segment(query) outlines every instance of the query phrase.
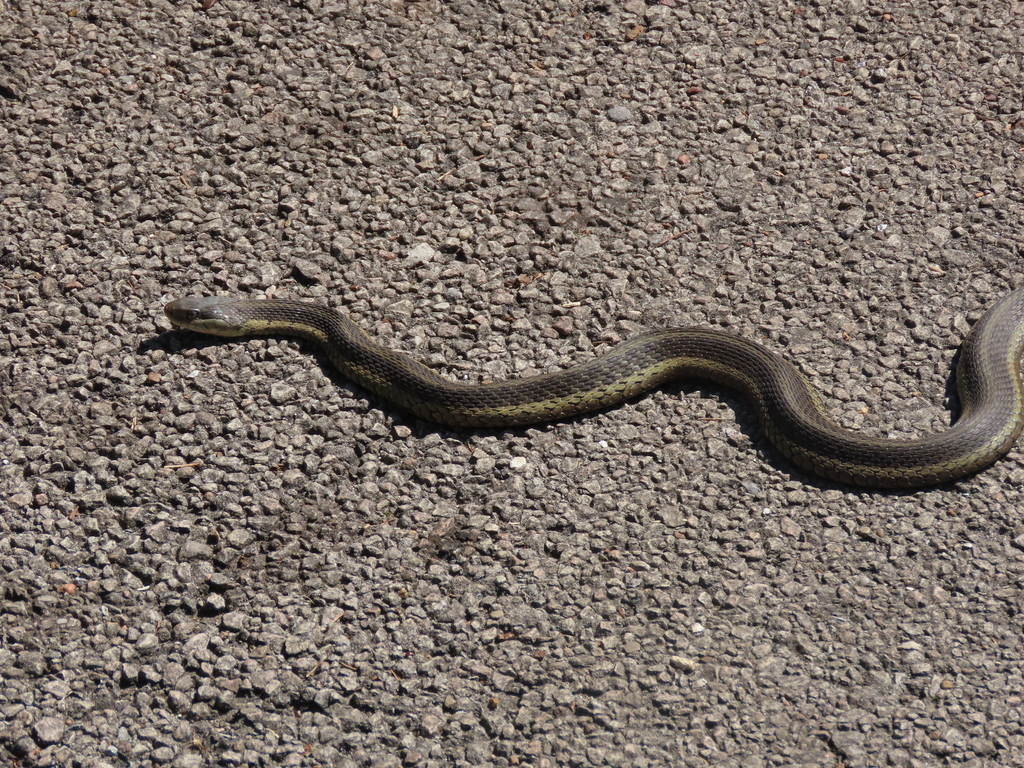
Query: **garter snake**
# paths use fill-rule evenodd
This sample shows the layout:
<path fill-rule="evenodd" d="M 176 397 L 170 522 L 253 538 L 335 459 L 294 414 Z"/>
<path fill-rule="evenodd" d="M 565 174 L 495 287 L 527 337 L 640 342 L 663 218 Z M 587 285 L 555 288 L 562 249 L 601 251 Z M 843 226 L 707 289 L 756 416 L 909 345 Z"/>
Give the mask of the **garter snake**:
<path fill-rule="evenodd" d="M 754 342 L 723 331 L 706 328 L 679 328 L 650 332 L 619 344 L 603 355 L 565 370 L 518 380 L 477 384 L 451 382 L 406 355 L 377 345 L 351 320 L 328 308 L 292 301 L 219 298 L 179 298 L 164 309 L 172 325 L 217 336 L 290 335 L 319 343 L 333 364 L 349 379 L 424 420 L 459 427 L 505 427 L 558 420 L 621 403 L 670 380 L 692 377 L 709 380 L 739 391 L 752 401 L 766 436 L 786 458 L 808 471 L 841 483 L 882 488 L 918 487 L 948 482 L 988 466 L 1011 449 L 1024 427 L 1024 392 L 1020 369 L 1024 340 L 1024 288 L 1018 288 L 996 303 L 973 327 L 961 349 L 957 378 L 962 415 L 949 430 L 911 440 L 876 439 L 843 429 L 828 416 L 818 394 L 794 365 Z"/>

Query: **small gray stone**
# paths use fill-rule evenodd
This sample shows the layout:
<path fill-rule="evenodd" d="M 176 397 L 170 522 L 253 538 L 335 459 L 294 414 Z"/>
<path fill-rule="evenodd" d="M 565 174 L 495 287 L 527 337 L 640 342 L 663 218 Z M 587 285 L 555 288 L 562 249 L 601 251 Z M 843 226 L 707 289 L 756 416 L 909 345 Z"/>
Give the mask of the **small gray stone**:
<path fill-rule="evenodd" d="M 613 122 L 620 123 L 629 122 L 633 116 L 631 111 L 627 108 L 620 105 L 615 105 L 607 111 L 607 118 Z"/>
<path fill-rule="evenodd" d="M 670 665 L 675 669 L 688 673 L 693 672 L 697 667 L 697 663 L 695 660 L 681 656 L 672 656 L 669 661 Z"/>
<path fill-rule="evenodd" d="M 479 182 L 483 177 L 483 175 L 479 163 L 471 162 L 460 167 L 457 172 L 457 176 L 465 180 L 473 182 Z"/>
<path fill-rule="evenodd" d="M 65 730 L 65 724 L 62 719 L 55 717 L 45 717 L 36 722 L 33 728 L 33 734 L 37 742 L 43 745 L 47 745 L 59 743 L 63 737 Z"/>
<path fill-rule="evenodd" d="M 245 627 L 246 617 L 246 613 L 239 611 L 232 611 L 221 616 L 220 622 L 223 628 L 233 631 L 239 631 Z"/>
<path fill-rule="evenodd" d="M 215 593 L 209 595 L 204 602 L 203 605 L 204 612 L 208 615 L 214 614 L 218 614 L 224 611 L 226 607 L 226 601 L 223 595 Z"/>
<path fill-rule="evenodd" d="M 54 680 L 42 686 L 44 691 L 58 698 L 63 698 L 70 694 L 72 691 L 71 687 L 63 680 Z"/>
<path fill-rule="evenodd" d="M 159 647 L 159 639 L 156 634 L 150 633 L 144 633 L 136 643 L 136 651 L 142 655 L 149 654 Z"/>
<path fill-rule="evenodd" d="M 293 267 L 295 275 L 305 282 L 322 282 L 324 278 L 324 273 L 320 266 L 310 260 L 304 259 L 299 259 L 294 262 Z"/>
<path fill-rule="evenodd" d="M 432 262 L 440 255 L 438 251 L 428 244 L 420 242 L 409 250 L 407 255 L 412 265 L 426 264 Z"/>
<path fill-rule="evenodd" d="M 118 506 L 123 506 L 129 504 L 132 499 L 132 493 L 120 485 L 117 485 L 110 488 L 106 491 L 106 496 L 107 500 L 111 505 Z"/>
<path fill-rule="evenodd" d="M 600 239 L 596 236 L 591 235 L 587 235 L 579 238 L 576 243 L 574 249 L 574 253 L 578 256 L 590 256 L 598 254 L 602 251 L 602 247 Z"/>
<path fill-rule="evenodd" d="M 270 401 L 276 405 L 282 405 L 293 401 L 297 395 L 297 390 L 290 385 L 284 382 L 276 382 L 271 386 L 270 393 Z"/>
<path fill-rule="evenodd" d="M 45 673 L 46 669 L 46 661 L 44 655 L 35 651 L 23 651 L 18 654 L 18 661 L 17 666 L 26 672 L 35 676 L 39 676 Z"/>
<path fill-rule="evenodd" d="M 169 747 L 158 747 L 152 751 L 151 755 L 154 762 L 160 763 L 164 763 L 168 762 L 174 758 L 175 753 L 173 749 Z"/>
<path fill-rule="evenodd" d="M 213 551 L 210 546 L 202 542 L 189 539 L 182 546 L 179 555 L 185 560 L 202 559 L 210 560 L 213 556 Z"/>
<path fill-rule="evenodd" d="M 227 542 L 233 547 L 241 549 L 251 544 L 254 539 L 254 535 L 250 531 L 243 528 L 236 528 L 229 532 L 226 537 Z"/>

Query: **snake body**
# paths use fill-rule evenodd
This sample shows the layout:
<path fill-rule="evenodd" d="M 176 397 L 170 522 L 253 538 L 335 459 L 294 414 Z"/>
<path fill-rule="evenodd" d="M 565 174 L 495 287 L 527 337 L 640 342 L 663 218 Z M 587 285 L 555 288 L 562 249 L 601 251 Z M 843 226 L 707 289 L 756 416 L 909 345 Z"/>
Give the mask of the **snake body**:
<path fill-rule="evenodd" d="M 220 336 L 289 335 L 319 343 L 334 365 L 349 379 L 424 420 L 459 427 L 506 427 L 558 420 L 621 403 L 672 379 L 693 378 L 707 379 L 739 391 L 753 402 L 765 434 L 786 458 L 806 470 L 841 483 L 880 488 L 906 488 L 941 484 L 974 472 L 994 462 L 1012 448 L 1024 427 L 1024 388 L 1021 377 L 1021 357 L 1024 350 L 1024 287 L 1002 298 L 973 327 L 961 349 L 957 377 L 962 415 L 951 429 L 914 440 L 879 440 L 843 429 L 829 417 L 817 393 L 795 366 L 758 344 L 727 332 L 705 328 L 678 328 L 651 332 L 624 342 L 602 356 L 562 371 L 518 380 L 478 384 L 451 382 L 406 355 L 377 345 L 355 323 L 331 309 L 294 301 L 218 298 L 182 298 L 168 304 L 165 313 L 174 326 Z"/>

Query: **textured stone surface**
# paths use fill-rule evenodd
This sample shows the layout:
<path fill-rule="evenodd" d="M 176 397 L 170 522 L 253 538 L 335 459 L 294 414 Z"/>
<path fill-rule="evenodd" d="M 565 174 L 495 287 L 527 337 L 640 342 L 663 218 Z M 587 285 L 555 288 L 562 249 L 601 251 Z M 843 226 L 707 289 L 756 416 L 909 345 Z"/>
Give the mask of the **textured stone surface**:
<path fill-rule="evenodd" d="M 711 385 L 679 384 L 607 413 L 536 429 L 460 432 L 419 423 L 332 375 L 307 346 L 284 340 L 217 341 L 168 331 L 161 306 L 179 294 L 286 295 L 340 307 L 373 336 L 461 380 L 497 379 L 559 368 L 647 328 L 706 323 L 755 338 L 801 363 L 844 425 L 898 438 L 946 426 L 944 397 L 955 347 L 989 304 L 1022 281 L 1020 10 L 1011 3 L 782 6 L 710 2 L 220 2 L 204 14 L 195 3 L 9 0 L 0 19 L 0 420 L 0 755 L 23 766 L 503 766 L 1012 765 L 1024 762 L 1021 690 L 1024 472 L 1019 451 L 960 485 L 910 494 L 862 493 L 797 473 L 765 444 L 745 403 Z"/>

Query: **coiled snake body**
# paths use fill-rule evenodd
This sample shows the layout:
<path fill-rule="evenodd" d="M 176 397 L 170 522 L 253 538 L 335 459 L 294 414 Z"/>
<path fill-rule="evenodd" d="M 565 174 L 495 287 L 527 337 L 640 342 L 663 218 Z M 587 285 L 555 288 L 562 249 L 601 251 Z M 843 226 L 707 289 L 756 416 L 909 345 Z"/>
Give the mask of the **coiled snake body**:
<path fill-rule="evenodd" d="M 918 487 L 951 481 L 985 467 L 1011 450 L 1024 427 L 1024 392 L 1020 369 L 1024 340 L 1024 287 L 1005 296 L 974 326 L 961 349 L 957 377 L 962 416 L 950 430 L 913 440 L 873 439 L 842 428 L 829 418 L 816 392 L 794 365 L 758 344 L 726 332 L 704 328 L 679 328 L 650 332 L 620 344 L 602 356 L 562 371 L 514 381 L 473 384 L 451 382 L 406 355 L 378 346 L 352 321 L 328 308 L 293 301 L 216 298 L 183 298 L 169 303 L 164 311 L 174 326 L 219 336 L 286 335 L 318 342 L 333 363 L 347 378 L 417 416 L 436 423 L 460 427 L 505 427 L 558 420 L 621 403 L 670 380 L 693 377 L 710 380 L 740 391 L 753 402 L 765 434 L 784 456 L 806 470 L 842 483 L 881 488 Z"/>

